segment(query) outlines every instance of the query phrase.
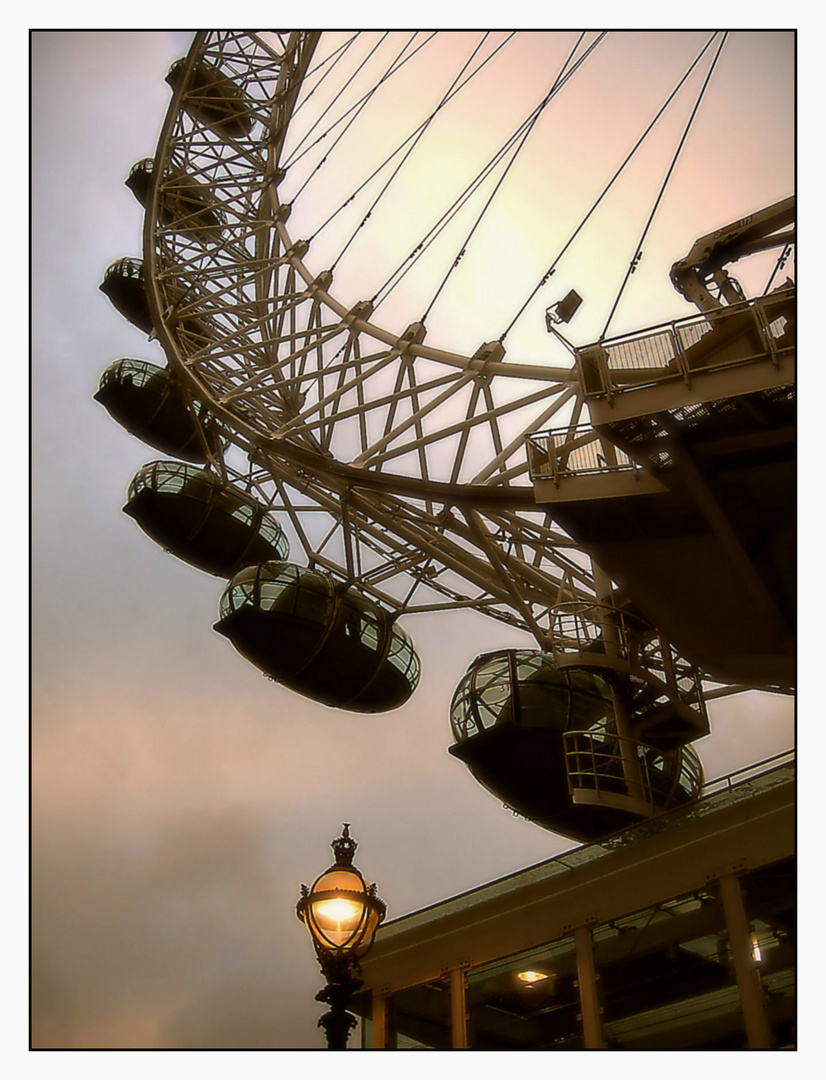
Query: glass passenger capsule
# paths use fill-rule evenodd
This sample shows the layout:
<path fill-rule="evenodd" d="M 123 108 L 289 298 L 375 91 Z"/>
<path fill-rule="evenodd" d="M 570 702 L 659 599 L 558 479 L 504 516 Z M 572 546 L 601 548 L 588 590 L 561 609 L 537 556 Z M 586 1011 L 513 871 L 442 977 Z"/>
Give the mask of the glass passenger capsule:
<path fill-rule="evenodd" d="M 221 443 L 215 422 L 203 406 L 196 406 L 197 420 L 193 415 L 182 392 L 168 369 L 140 360 L 125 358 L 113 362 L 103 373 L 94 398 L 106 408 L 109 414 L 129 432 L 156 449 L 190 462 L 205 463 L 208 459 L 202 440 L 215 452 L 219 452 Z"/>
<path fill-rule="evenodd" d="M 145 288 L 143 263 L 140 259 L 124 257 L 111 264 L 106 271 L 99 288 L 106 295 L 118 312 L 134 325 L 148 335 L 153 331 L 153 325 Z"/>
<path fill-rule="evenodd" d="M 509 650 L 479 656 L 457 687 L 451 706 L 451 724 L 455 742 L 448 752 L 465 762 L 476 780 L 514 811 L 551 831 L 580 840 L 594 840 L 652 815 L 647 811 L 635 812 L 629 794 L 640 798 L 649 811 L 660 811 L 696 798 L 703 773 L 694 751 L 688 746 L 659 750 L 636 742 L 631 745 L 636 788 L 630 788 L 623 756 L 630 742 L 617 737 L 612 689 L 602 675 L 590 669 L 557 666 L 551 655 L 535 651 Z"/>
<path fill-rule="evenodd" d="M 330 706 L 365 713 L 386 712 L 400 707 L 409 699 L 419 682 L 420 664 L 413 642 L 403 628 L 372 600 L 352 590 L 342 591 L 328 574 L 284 562 L 269 562 L 243 569 L 230 582 L 221 599 L 220 618 L 214 629 L 229 639 L 238 652 L 274 680 L 303 695 Z"/>
<path fill-rule="evenodd" d="M 157 461 L 146 465 L 134 476 L 128 491 L 128 500 L 123 509 L 152 540 L 184 561 L 210 574 L 229 578 L 241 567 L 269 559 L 286 559 L 289 552 L 288 541 L 274 516 L 260 503 L 249 495 L 224 482 L 216 475 L 191 465 L 168 461 Z"/>
<path fill-rule="evenodd" d="M 216 203 L 208 188 L 172 165 L 168 165 L 164 171 L 163 184 L 160 202 L 160 221 L 167 226 L 173 226 L 179 231 L 206 242 L 218 242 L 222 237 L 226 223 L 222 210 Z M 147 208 L 150 183 L 154 167 L 154 159 L 146 158 L 133 165 L 125 182 L 143 207 Z"/>
<path fill-rule="evenodd" d="M 154 330 L 148 303 L 143 260 L 134 258 L 121 258 L 108 268 L 99 287 L 123 316 L 148 335 Z M 203 319 L 186 307 L 194 302 L 190 289 L 185 293 L 178 287 L 166 284 L 165 289 L 166 300 L 170 306 L 165 315 L 165 320 L 171 329 L 184 331 L 201 339 L 208 339 L 211 335 Z"/>
<path fill-rule="evenodd" d="M 189 78 L 188 89 L 182 105 L 192 118 L 208 127 L 218 135 L 240 138 L 247 136 L 252 128 L 252 104 L 237 84 L 219 69 L 204 61 L 199 61 L 194 67 Z M 168 84 L 176 90 L 182 76 L 186 58 L 181 58 L 172 64 L 166 78 Z"/>

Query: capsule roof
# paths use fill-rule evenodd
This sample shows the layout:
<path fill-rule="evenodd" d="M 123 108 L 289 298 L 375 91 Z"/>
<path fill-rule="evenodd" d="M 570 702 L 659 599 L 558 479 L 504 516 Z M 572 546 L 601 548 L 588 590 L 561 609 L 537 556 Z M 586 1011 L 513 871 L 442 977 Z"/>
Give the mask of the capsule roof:
<path fill-rule="evenodd" d="M 526 728 L 550 728 L 561 731 L 590 729 L 597 726 L 606 726 L 614 721 L 612 689 L 604 677 L 595 671 L 558 667 L 552 655 L 532 650 L 503 650 L 482 655 L 471 664 L 456 690 L 451 706 L 451 721 L 454 737 L 461 742 L 498 724 L 517 723 Z"/>

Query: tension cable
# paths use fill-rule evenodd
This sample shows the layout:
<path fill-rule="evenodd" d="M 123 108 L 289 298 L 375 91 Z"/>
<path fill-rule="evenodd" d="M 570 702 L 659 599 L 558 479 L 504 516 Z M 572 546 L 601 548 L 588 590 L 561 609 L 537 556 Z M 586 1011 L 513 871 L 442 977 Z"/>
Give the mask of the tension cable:
<path fill-rule="evenodd" d="M 668 170 L 640 239 L 637 245 L 635 254 L 630 264 L 599 340 L 601 341 L 607 336 L 608 328 L 617 308 L 626 286 L 631 276 L 635 272 L 643 254 L 642 245 L 649 230 L 664 193 L 681 153 L 687 137 L 700 106 L 728 35 L 727 30 L 723 35 L 700 91 Z"/>
<path fill-rule="evenodd" d="M 475 76 L 504 46 L 514 35 L 516 31 L 512 31 L 459 85 L 455 85 L 432 114 L 427 118 L 378 166 L 374 170 L 332 214 L 317 228 L 307 242 L 312 242 L 327 225 L 353 201 L 356 197 L 411 141 L 415 139 L 431 121 L 438 111 L 462 90 Z M 473 55 L 478 51 L 478 45 Z"/>
<path fill-rule="evenodd" d="M 550 101 L 593 51 L 606 35 L 606 31 L 601 32 L 567 74 L 565 72 L 585 35 L 584 30 L 578 39 L 545 97 L 535 109 L 524 126 L 524 132 L 509 161 L 486 202 L 480 212 L 457 256 L 430 302 L 422 317 L 424 322 L 453 272 L 458 266 L 465 253 L 469 243 L 495 198 L 510 170 L 524 146 L 539 117 Z"/>
<path fill-rule="evenodd" d="M 519 310 L 499 340 L 503 341 L 526 310 L 539 291 L 549 280 L 564 255 L 590 219 L 657 123 L 705 54 L 719 32 L 715 31 L 711 36 L 646 128 L 591 207 Z"/>

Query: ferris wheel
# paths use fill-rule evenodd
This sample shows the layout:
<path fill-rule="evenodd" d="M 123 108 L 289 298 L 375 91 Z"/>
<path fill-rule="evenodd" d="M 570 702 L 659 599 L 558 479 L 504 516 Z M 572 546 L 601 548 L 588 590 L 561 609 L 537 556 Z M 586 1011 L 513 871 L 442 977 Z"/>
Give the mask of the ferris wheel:
<path fill-rule="evenodd" d="M 581 301 L 572 289 L 545 310 L 557 259 L 544 268 L 500 333 L 459 345 L 439 340 L 436 311 L 470 258 L 512 170 L 544 112 L 599 50 L 605 34 L 572 35 L 537 101 L 447 198 L 444 180 L 435 187 L 441 206 L 426 227 L 409 223 L 406 207 L 426 201 L 415 166 L 427 138 L 443 139 L 441 117 L 494 68 L 513 35 L 480 34 L 460 57 L 451 43 L 452 71 L 421 93 L 425 116 L 408 120 L 411 72 L 442 47 L 428 33 L 324 37 L 315 31 L 201 32 L 167 76 L 173 94 L 156 151 L 133 169 L 126 183 L 146 208 L 142 256 L 113 263 L 101 287 L 124 315 L 162 346 L 166 367 L 131 358 L 114 363 L 102 377 L 98 398 L 130 430 L 173 459 L 150 462 L 133 479 L 127 510 L 153 539 L 186 561 L 229 580 L 216 629 L 270 676 L 327 704 L 368 712 L 394 708 L 409 698 L 420 676 L 415 648 L 400 620 L 421 613 L 469 608 L 526 632 L 556 671 L 597 670 L 596 681 L 578 686 L 602 717 L 620 679 L 634 734 L 664 753 L 706 732 L 702 666 L 682 652 L 592 558 L 559 508 L 538 486 L 574 462 L 604 464 L 639 486 L 641 471 L 623 442 L 586 423 L 595 392 L 587 372 L 605 369 L 605 333 L 600 356 L 571 348 L 562 331 Z M 456 697 L 454 731 L 463 742 L 502 718 L 526 680 L 550 685 L 547 664 L 512 653 L 484 666 Z M 508 334 L 525 313 L 548 326 L 560 358 L 510 356 Z M 712 70 L 723 39 L 713 34 L 670 96 L 700 64 Z M 427 286 L 411 316 L 397 299 L 417 276 Z M 338 147 L 355 138 L 362 175 L 338 163 Z M 677 767 L 669 792 L 695 790 L 694 765 Z M 716 325 L 709 315 L 682 341 L 688 351 Z M 323 611 L 310 630 L 300 616 Z M 367 149 L 365 130 L 376 135 L 377 150 Z M 624 745 L 612 755 L 631 768 Z M 407 193 L 388 211 L 389 192 Z M 721 693 L 736 680 L 714 677 Z M 350 258 L 358 273 L 339 274 Z M 606 828 L 597 810 L 592 831 Z M 477 707 L 493 711 L 487 725 Z"/>

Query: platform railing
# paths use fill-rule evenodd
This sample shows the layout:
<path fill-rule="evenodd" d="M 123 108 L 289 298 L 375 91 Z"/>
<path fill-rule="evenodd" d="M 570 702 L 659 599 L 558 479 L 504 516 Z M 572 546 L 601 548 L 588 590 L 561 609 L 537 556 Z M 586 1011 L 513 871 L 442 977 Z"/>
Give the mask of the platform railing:
<path fill-rule="evenodd" d="M 629 794 L 622 753 L 623 743 L 636 759 L 637 753 L 637 742 L 614 734 L 599 732 L 565 732 L 563 738 L 569 795 L 573 798 L 581 791 L 592 791 L 597 798 L 606 794 L 623 796 Z M 644 763 L 640 762 L 639 777 L 635 785 L 634 796 L 647 803 L 651 803 L 651 785 Z"/>
<path fill-rule="evenodd" d="M 559 603 L 550 610 L 554 647 L 564 652 L 604 651 L 607 639 L 606 630 L 610 633 L 612 644 L 627 658 L 634 650 L 635 643 L 654 632 L 652 626 L 641 617 L 621 609 L 594 602 L 577 600 Z"/>
<path fill-rule="evenodd" d="M 628 810 L 648 816 L 666 810 L 676 803 L 692 801 L 698 797 L 702 789 L 702 772 L 698 759 L 691 753 L 682 754 L 678 769 L 657 749 L 635 740 L 608 732 L 594 731 L 564 732 L 563 739 L 569 793 L 574 801 L 620 807 L 627 801 Z"/>
<path fill-rule="evenodd" d="M 786 334 L 793 316 L 794 290 L 789 289 L 724 309 L 713 315 L 713 322 L 705 316 L 695 316 L 661 325 L 637 334 L 603 341 L 577 351 L 577 365 L 585 398 L 609 397 L 669 380 L 681 380 L 689 384 L 698 371 L 711 372 L 769 359 L 777 366 L 782 358 L 794 353 L 794 334 Z M 617 446 L 607 441 L 590 424 L 584 423 L 530 434 L 527 438 L 527 454 L 530 478 L 534 482 L 551 479 L 557 485 L 565 477 L 641 471 L 642 467 Z M 717 357 L 712 353 L 695 359 L 689 350 L 708 334 L 725 328 L 726 321 L 739 317 L 738 330 L 753 330 L 752 339 L 759 347 L 730 356 L 723 349 Z"/>
<path fill-rule="evenodd" d="M 712 313 L 675 320 L 636 333 L 603 340 L 577 350 L 577 365 L 585 397 L 609 397 L 660 381 L 680 379 L 689 384 L 698 370 L 713 371 L 769 359 L 777 365 L 781 357 L 794 352 L 794 340 L 786 340 L 787 330 L 793 323 L 794 289 L 789 287 L 765 296 L 722 308 Z M 740 332 L 753 331 L 752 347 L 736 355 L 703 356 L 695 367 L 690 349 L 712 332 L 723 333 L 728 325 Z"/>
<path fill-rule="evenodd" d="M 681 701 L 692 707 L 703 707 L 701 674 L 697 668 L 681 657 L 673 647 L 661 637 L 650 623 L 638 614 L 596 602 L 570 601 L 557 604 L 550 612 L 554 653 L 562 656 L 576 654 L 582 661 L 582 654 L 590 654 L 596 657 L 612 653 L 622 658 L 632 670 L 640 669 L 657 674 L 663 683 L 663 690 L 674 700 Z"/>
<path fill-rule="evenodd" d="M 585 423 L 529 435 L 527 441 L 529 473 L 532 481 L 550 479 L 557 483 L 566 476 L 640 470 L 641 466 L 635 462 L 619 447 L 604 445 L 599 435 L 591 425 Z"/>
<path fill-rule="evenodd" d="M 679 769 L 670 774 L 665 773 L 665 762 L 659 751 L 645 744 L 607 732 L 566 732 L 563 737 L 569 793 L 574 801 L 623 807 L 649 817 L 678 805 L 736 789 L 740 785 L 795 762 L 795 749 L 787 750 L 709 781 L 704 781 L 699 759 L 692 754 L 683 754 Z M 629 771 L 628 760 L 634 763 Z M 680 790 L 680 799 L 674 799 Z"/>
<path fill-rule="evenodd" d="M 719 792 L 731 790 L 740 784 L 786 765 L 794 763 L 796 759 L 796 752 L 793 748 L 761 760 L 751 765 L 743 767 L 730 773 L 705 782 L 702 789 L 702 797 L 715 794 Z"/>

